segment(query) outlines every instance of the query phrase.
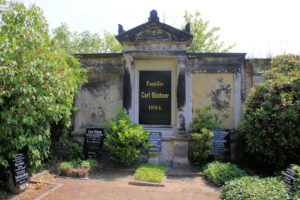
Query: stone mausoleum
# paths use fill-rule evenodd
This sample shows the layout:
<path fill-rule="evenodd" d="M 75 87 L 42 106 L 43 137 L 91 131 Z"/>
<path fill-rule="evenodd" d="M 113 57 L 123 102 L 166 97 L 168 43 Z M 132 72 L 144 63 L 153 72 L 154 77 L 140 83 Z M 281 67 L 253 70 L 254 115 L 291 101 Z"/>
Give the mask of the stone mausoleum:
<path fill-rule="evenodd" d="M 131 29 L 126 32 L 120 24 L 117 39 L 123 47 L 123 53 L 108 53 L 80 54 L 76 55 L 80 60 L 82 67 L 88 70 L 88 82 L 80 87 L 80 93 L 76 100 L 76 105 L 80 110 L 74 118 L 74 128 L 72 132 L 73 140 L 83 144 L 86 128 L 101 128 L 103 122 L 109 121 L 115 114 L 117 108 L 123 108 L 127 110 L 133 122 L 142 124 L 144 128 L 150 132 L 160 133 L 162 137 L 162 149 L 154 155 L 155 162 L 173 167 L 188 164 L 187 155 L 190 127 L 195 109 L 209 105 L 213 106 L 215 112 L 220 113 L 223 119 L 223 127 L 231 130 L 231 149 L 234 149 L 234 133 L 241 121 L 243 104 L 249 90 L 254 83 L 261 81 L 259 70 L 269 66 L 269 60 L 245 60 L 245 53 L 190 53 L 186 50 L 193 38 L 190 32 L 189 24 L 186 25 L 185 30 L 181 30 L 160 22 L 157 12 L 153 9 L 147 22 Z"/>

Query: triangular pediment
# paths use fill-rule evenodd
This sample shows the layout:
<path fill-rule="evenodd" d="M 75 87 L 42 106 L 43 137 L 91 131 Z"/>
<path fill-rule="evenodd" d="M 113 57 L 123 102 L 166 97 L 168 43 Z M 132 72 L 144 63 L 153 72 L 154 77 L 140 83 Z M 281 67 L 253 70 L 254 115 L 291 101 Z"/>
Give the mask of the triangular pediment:
<path fill-rule="evenodd" d="M 192 41 L 192 35 L 186 30 L 180 30 L 176 28 L 163 23 L 160 23 L 158 18 L 156 18 L 152 19 L 150 15 L 149 22 L 145 23 L 127 31 L 124 31 L 122 26 L 120 24 L 119 27 L 119 33 L 116 37 L 117 39 L 120 43 L 127 42 L 136 42 L 151 41 L 174 42 L 180 42 L 188 44 Z"/>
<path fill-rule="evenodd" d="M 157 26 L 152 26 L 145 30 L 139 32 L 135 34 L 135 37 L 136 41 L 144 41 L 148 40 L 159 41 L 167 41 L 176 40 L 176 35 L 173 34 L 169 32 L 165 31 L 161 29 Z"/>

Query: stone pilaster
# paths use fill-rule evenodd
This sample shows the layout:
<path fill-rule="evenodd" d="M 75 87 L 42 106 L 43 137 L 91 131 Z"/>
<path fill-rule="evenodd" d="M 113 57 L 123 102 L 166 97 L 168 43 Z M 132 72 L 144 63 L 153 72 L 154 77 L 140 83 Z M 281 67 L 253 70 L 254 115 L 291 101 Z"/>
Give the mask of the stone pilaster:
<path fill-rule="evenodd" d="M 177 56 L 176 61 L 177 59 L 178 64 L 177 83 L 177 90 L 176 94 L 177 100 L 177 110 L 176 123 L 176 127 L 177 131 L 176 132 L 180 134 L 184 134 L 185 133 L 187 129 L 186 116 L 186 92 L 187 94 L 186 87 L 186 66 L 187 60 L 186 56 Z"/>
<path fill-rule="evenodd" d="M 126 109 L 129 114 L 130 118 L 134 121 L 134 111 L 135 107 L 131 105 L 133 105 L 133 100 L 132 91 L 134 84 L 134 77 L 133 73 L 134 73 L 132 62 L 133 64 L 133 58 L 132 56 L 127 54 L 123 54 L 122 62 L 125 63 L 124 71 L 123 88 L 123 108 Z"/>

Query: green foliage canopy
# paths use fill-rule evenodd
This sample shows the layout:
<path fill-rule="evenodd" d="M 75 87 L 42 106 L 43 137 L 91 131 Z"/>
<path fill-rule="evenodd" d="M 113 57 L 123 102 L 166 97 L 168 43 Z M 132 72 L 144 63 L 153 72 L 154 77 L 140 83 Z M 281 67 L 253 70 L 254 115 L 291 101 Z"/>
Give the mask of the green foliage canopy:
<path fill-rule="evenodd" d="M 80 33 L 76 32 L 77 31 L 71 32 L 69 28 L 66 23 L 62 23 L 61 25 L 53 30 L 53 37 L 57 40 L 61 47 L 65 49 L 70 53 L 108 53 L 121 52 L 122 48 L 118 41 L 116 40 L 114 35 L 107 31 L 104 31 L 102 36 L 98 33 L 92 33 L 89 31 L 84 31 Z"/>
<path fill-rule="evenodd" d="M 219 41 L 219 35 L 217 35 L 217 32 L 221 29 L 218 27 L 214 27 L 210 28 L 209 25 L 209 21 L 205 21 L 201 16 L 199 11 L 196 11 L 194 15 L 186 11 L 184 16 L 185 24 L 190 23 L 190 27 L 191 33 L 193 36 L 193 40 L 189 47 L 186 49 L 191 52 L 196 52 L 200 53 L 205 52 L 227 52 L 232 49 L 235 45 L 231 45 L 226 47 L 223 41 Z"/>
<path fill-rule="evenodd" d="M 300 56 L 285 55 L 274 58 L 271 63 L 272 69 L 265 72 L 265 81 L 262 83 L 255 86 L 252 90 L 245 104 L 244 117 L 239 129 L 245 141 L 247 152 L 253 155 L 259 162 L 273 166 L 278 170 L 284 169 L 291 163 L 299 164 L 300 160 L 300 73 Z"/>
<path fill-rule="evenodd" d="M 78 84 L 83 83 L 86 79 L 85 75 L 86 71 L 80 68 L 78 63 L 75 58 L 68 54 L 58 46 L 54 39 L 50 39 L 48 32 L 48 26 L 38 7 L 33 6 L 28 9 L 21 3 L 7 3 L 2 1 L 0 4 L 1 8 L 7 8 L 0 10 L 0 106 L 1 113 L 0 116 L 0 165 L 4 167 L 8 167 L 10 159 L 14 158 L 15 154 L 21 150 L 26 150 L 29 168 L 34 169 L 40 166 L 42 161 L 49 155 L 51 142 L 50 138 L 51 134 L 51 125 L 63 122 L 61 128 L 68 129 L 71 125 L 71 119 L 73 100 L 78 90 Z"/>

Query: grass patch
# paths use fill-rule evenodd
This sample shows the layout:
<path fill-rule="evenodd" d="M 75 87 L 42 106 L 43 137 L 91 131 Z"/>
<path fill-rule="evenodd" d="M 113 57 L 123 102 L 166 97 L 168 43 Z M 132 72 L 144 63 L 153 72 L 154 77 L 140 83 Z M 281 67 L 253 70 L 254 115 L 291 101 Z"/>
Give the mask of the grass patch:
<path fill-rule="evenodd" d="M 166 173 L 166 169 L 165 166 L 159 166 L 151 164 L 147 163 L 149 164 L 142 165 L 137 169 L 134 175 L 134 178 L 137 180 L 146 181 L 150 182 L 161 183 Z"/>

